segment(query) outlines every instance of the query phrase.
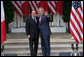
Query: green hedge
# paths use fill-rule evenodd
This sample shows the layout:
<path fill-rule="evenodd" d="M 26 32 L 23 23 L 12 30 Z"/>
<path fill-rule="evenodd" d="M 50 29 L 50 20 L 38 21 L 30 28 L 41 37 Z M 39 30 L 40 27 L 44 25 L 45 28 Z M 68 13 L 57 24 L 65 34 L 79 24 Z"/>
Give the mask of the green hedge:
<path fill-rule="evenodd" d="M 71 11 L 72 1 L 63 1 L 63 18 L 64 22 L 69 22 L 70 20 L 70 15 Z"/>
<path fill-rule="evenodd" d="M 2 1 L 4 2 L 4 6 L 5 16 L 6 24 L 8 24 L 12 22 L 14 17 L 14 11 L 11 1 Z"/>

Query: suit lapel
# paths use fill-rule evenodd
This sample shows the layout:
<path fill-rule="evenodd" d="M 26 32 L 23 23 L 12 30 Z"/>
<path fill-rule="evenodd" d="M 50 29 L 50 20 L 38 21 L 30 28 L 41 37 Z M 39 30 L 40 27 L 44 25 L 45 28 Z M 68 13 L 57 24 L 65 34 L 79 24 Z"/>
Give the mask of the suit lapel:
<path fill-rule="evenodd" d="M 31 16 L 32 22 L 37 23 L 37 19 L 33 20 L 33 18 Z M 35 16 L 35 18 L 36 18 L 36 17 Z"/>
<path fill-rule="evenodd" d="M 41 22 L 42 24 L 44 17 L 44 13 L 41 17 Z M 39 24 L 40 22 L 40 16 L 39 18 Z"/>
<path fill-rule="evenodd" d="M 41 24 L 43 22 L 44 18 L 44 14 L 42 15 L 42 19 Z"/>

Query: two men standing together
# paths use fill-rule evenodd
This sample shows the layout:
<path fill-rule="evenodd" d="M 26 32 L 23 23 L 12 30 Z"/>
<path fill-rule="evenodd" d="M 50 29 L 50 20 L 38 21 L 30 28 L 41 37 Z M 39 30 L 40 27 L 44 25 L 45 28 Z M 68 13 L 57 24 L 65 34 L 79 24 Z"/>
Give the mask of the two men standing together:
<path fill-rule="evenodd" d="M 44 9 L 43 8 L 39 8 L 39 17 L 36 17 L 36 12 L 34 11 L 32 11 L 32 16 L 27 19 L 26 24 L 26 33 L 29 40 L 30 50 L 31 56 L 37 56 L 38 47 L 39 37 L 39 33 L 41 37 L 41 42 L 42 52 L 43 56 L 50 56 L 50 35 L 51 33 L 49 25 L 49 19 L 50 21 L 49 16 L 48 18 L 46 11 L 44 15 Z"/>

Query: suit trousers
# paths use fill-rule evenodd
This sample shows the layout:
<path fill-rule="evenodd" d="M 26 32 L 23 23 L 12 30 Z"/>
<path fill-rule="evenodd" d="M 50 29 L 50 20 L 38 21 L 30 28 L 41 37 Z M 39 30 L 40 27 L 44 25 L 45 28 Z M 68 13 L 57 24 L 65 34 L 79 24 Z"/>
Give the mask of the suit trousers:
<path fill-rule="evenodd" d="M 43 56 L 50 56 L 50 35 L 44 36 L 41 34 L 41 42 L 42 52 Z"/>
<path fill-rule="evenodd" d="M 38 44 L 38 42 L 39 38 L 30 38 L 29 41 L 30 48 L 30 52 L 31 56 L 37 56 Z"/>

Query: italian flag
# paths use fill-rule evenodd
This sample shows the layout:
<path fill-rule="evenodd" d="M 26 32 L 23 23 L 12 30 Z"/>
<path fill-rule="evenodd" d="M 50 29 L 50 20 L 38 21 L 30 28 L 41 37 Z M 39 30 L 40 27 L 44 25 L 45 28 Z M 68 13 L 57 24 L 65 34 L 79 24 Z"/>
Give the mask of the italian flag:
<path fill-rule="evenodd" d="M 4 9 L 3 5 L 3 1 L 1 1 L 1 45 L 5 40 L 6 42 L 6 33 L 5 20 Z"/>

